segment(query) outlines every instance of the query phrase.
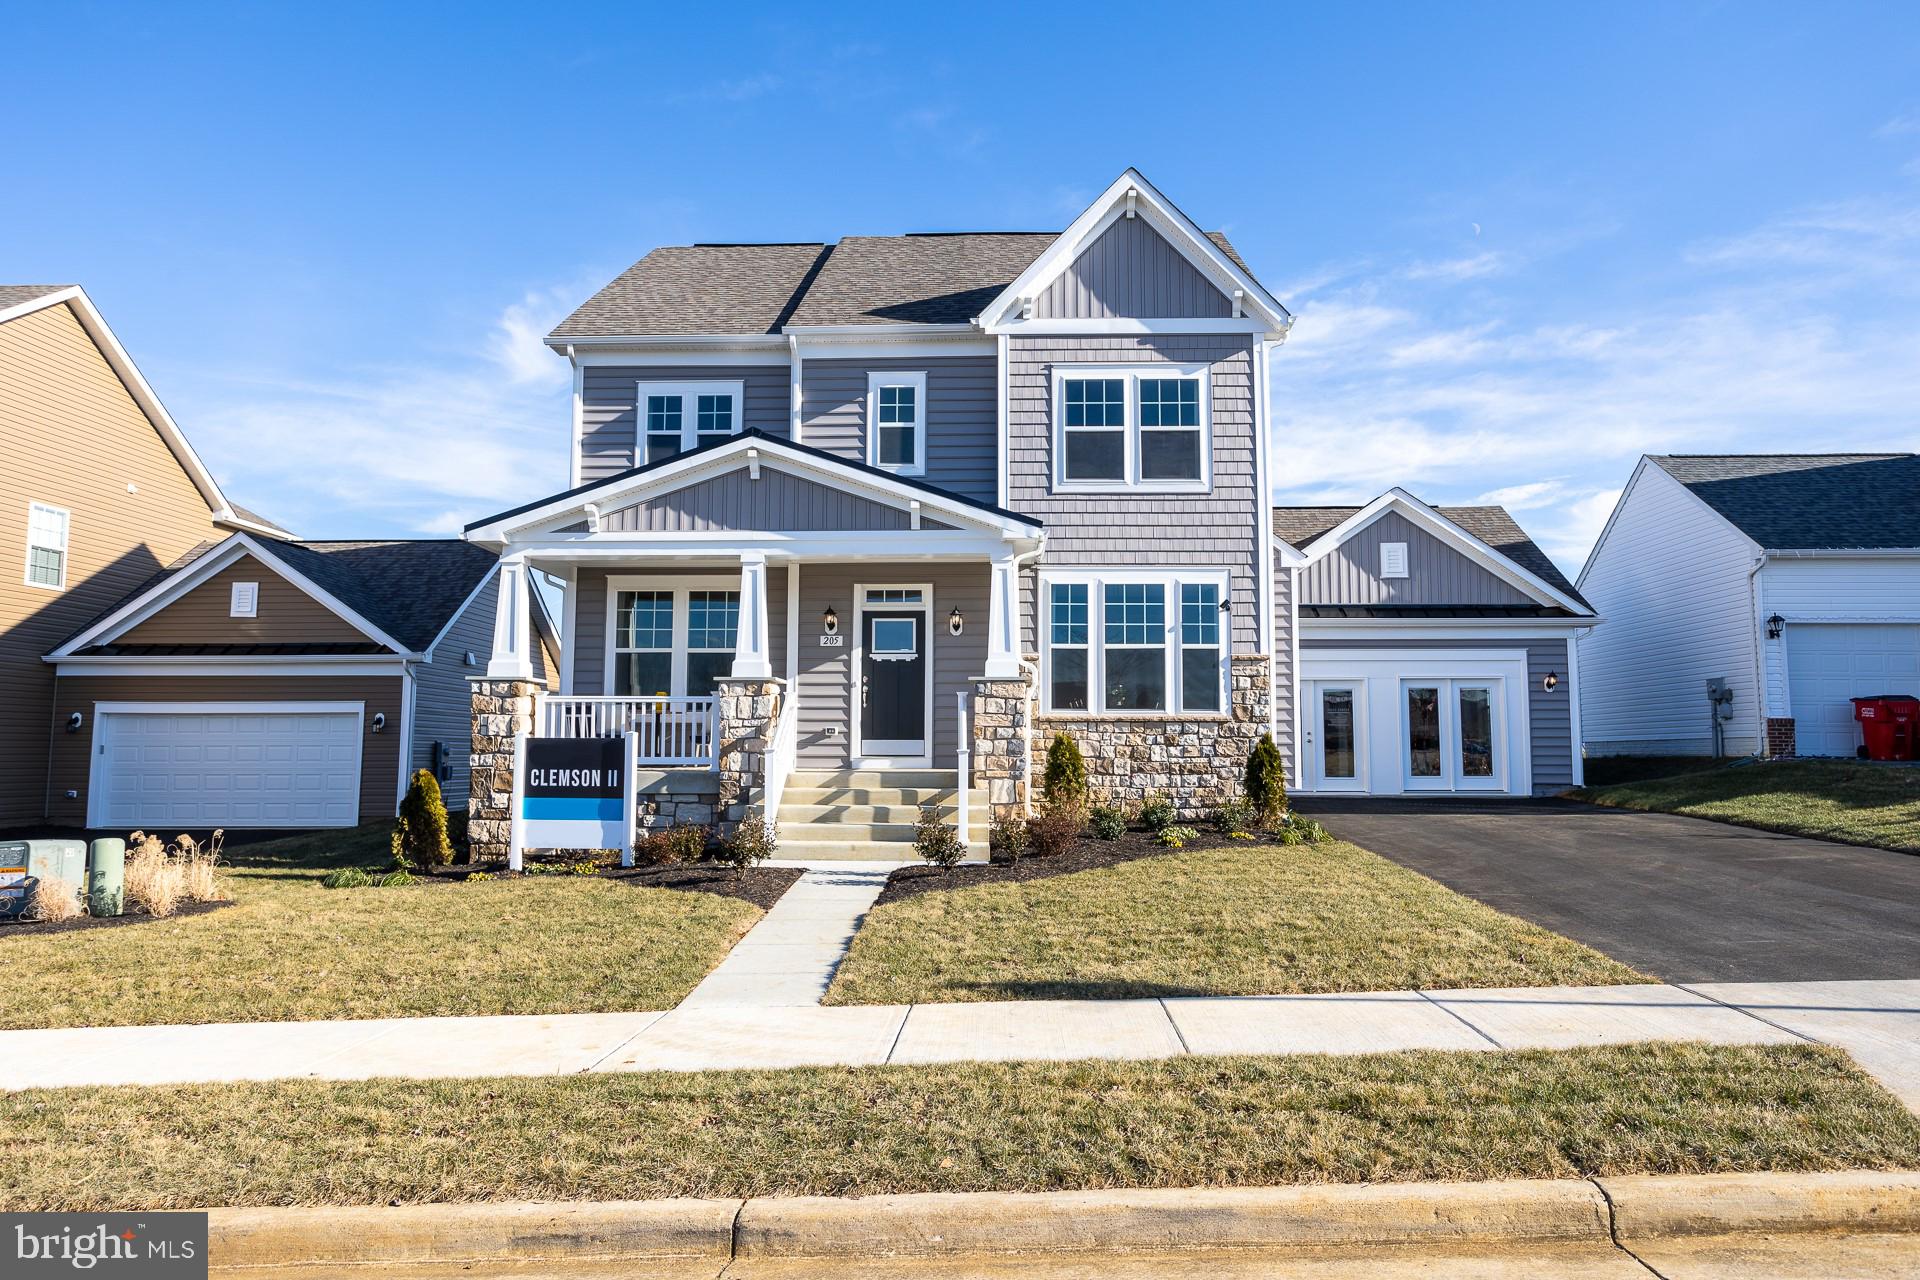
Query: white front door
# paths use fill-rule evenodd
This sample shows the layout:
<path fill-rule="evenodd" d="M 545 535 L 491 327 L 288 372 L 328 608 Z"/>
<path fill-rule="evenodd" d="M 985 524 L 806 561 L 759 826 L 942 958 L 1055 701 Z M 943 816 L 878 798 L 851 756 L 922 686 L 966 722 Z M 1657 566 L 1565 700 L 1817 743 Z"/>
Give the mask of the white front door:
<path fill-rule="evenodd" d="M 1367 791 L 1365 736 L 1365 706 L 1366 684 L 1362 681 L 1318 681 L 1310 683 L 1310 717 L 1306 730 L 1315 790 L 1331 792 L 1363 792 Z"/>
<path fill-rule="evenodd" d="M 1498 677 L 1473 679 L 1419 678 L 1401 680 L 1401 759 L 1404 787 L 1410 791 L 1502 791 L 1506 789 L 1504 681 Z"/>
<path fill-rule="evenodd" d="M 1795 727 L 1796 749 L 1801 755 L 1853 757 L 1863 740 L 1853 716 L 1852 698 L 1887 694 L 1920 695 L 1920 626 L 1889 623 L 1792 623 L 1786 633 L 1789 700 Z"/>

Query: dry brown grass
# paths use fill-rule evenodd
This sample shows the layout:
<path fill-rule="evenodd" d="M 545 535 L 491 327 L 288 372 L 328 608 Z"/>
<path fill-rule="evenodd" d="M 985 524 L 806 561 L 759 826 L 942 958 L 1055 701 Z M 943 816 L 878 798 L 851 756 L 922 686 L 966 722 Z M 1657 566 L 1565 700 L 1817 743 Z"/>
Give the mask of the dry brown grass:
<path fill-rule="evenodd" d="M 204 846 L 182 834 L 169 847 L 157 835 L 136 831 L 130 836 L 125 868 L 125 893 L 130 902 L 157 917 L 171 916 L 182 902 L 224 902 L 230 897 L 219 874 L 225 833 L 217 829 Z"/>
<path fill-rule="evenodd" d="M 41 877 L 36 881 L 28 911 L 28 918 L 36 921 L 61 922 L 79 918 L 84 912 L 80 900 L 80 888 L 71 881 L 58 877 Z"/>

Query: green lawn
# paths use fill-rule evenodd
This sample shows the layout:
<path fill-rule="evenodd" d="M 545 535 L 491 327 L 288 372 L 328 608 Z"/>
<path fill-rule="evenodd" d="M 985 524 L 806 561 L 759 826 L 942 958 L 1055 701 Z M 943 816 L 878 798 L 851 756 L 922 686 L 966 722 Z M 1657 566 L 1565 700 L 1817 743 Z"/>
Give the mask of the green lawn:
<path fill-rule="evenodd" d="M 710 894 L 651 889 L 589 878 L 556 878 L 328 891 L 318 881 L 333 866 L 385 862 L 386 823 L 343 832 L 296 836 L 231 851 L 227 885 L 235 902 L 208 914 L 64 933 L 9 936 L 0 925 L 0 964 L 7 973 L 0 1028 L 670 1009 L 706 974 L 762 913 L 748 903 Z"/>
<path fill-rule="evenodd" d="M 1582 790 L 1574 794 L 1594 803 L 1632 809 L 1679 814 L 1792 834 L 1912 853 L 1920 852 L 1920 768 L 1876 765 L 1863 762 L 1802 760 L 1724 767 Z"/>
<path fill-rule="evenodd" d="M 854 1004 L 1244 994 L 1625 983 L 1652 980 L 1582 944 L 1493 910 L 1355 845 L 1334 842 L 1310 846 L 1237 846 L 1156 857 L 1049 878 L 928 893 L 878 907 L 867 916 L 826 998 L 828 1004 Z"/>
<path fill-rule="evenodd" d="M 1418 1052 L 1349 1057 L 1196 1058 L 1167 1061 L 1003 1064 L 427 1081 L 312 1082 L 30 1091 L 0 1095 L 0 1178 L 11 1210 L 109 1210 L 199 1206 L 890 1193 L 1569 1177 L 1622 1174 L 1920 1167 L 1920 1121 L 1827 1047 L 1726 1047 L 1648 1044 L 1553 1052 Z"/>

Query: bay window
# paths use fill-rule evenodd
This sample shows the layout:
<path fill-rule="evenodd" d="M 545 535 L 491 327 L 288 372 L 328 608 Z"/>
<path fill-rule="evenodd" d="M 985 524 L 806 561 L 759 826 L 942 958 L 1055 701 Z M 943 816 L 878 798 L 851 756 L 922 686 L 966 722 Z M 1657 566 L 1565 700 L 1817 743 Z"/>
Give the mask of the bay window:
<path fill-rule="evenodd" d="M 636 406 L 639 425 L 635 464 L 657 463 L 693 449 L 728 439 L 742 429 L 743 383 L 736 381 L 706 381 L 685 383 L 643 382 L 637 383 Z"/>
<path fill-rule="evenodd" d="M 1112 491 L 1134 489 L 1205 491 L 1210 485 L 1210 398 L 1206 367 L 1153 364 L 1120 369 L 1056 368 L 1054 410 L 1056 424 L 1054 484 L 1057 490 Z"/>
<path fill-rule="evenodd" d="M 1055 713 L 1134 714 L 1219 714 L 1225 705 L 1228 647 L 1225 632 L 1226 572 L 1202 569 L 1160 572 L 1136 570 L 1044 571 L 1041 581 L 1044 710 Z"/>
<path fill-rule="evenodd" d="M 735 655 L 740 605 L 738 586 L 722 589 L 716 581 L 614 579 L 609 581 L 608 694 L 626 697 L 696 697 L 714 694 L 718 678 L 729 675 Z"/>

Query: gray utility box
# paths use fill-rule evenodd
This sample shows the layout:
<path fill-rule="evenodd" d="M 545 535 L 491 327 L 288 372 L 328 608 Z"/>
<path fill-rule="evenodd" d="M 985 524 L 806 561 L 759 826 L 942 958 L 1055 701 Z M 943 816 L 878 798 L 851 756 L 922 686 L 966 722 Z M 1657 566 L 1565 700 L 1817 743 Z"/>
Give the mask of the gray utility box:
<path fill-rule="evenodd" d="M 58 878 L 67 881 L 78 893 L 86 888 L 87 846 L 86 841 L 70 839 L 42 839 L 26 841 L 0 842 L 0 916 L 16 917 L 25 912 L 33 883 L 41 879 Z"/>

